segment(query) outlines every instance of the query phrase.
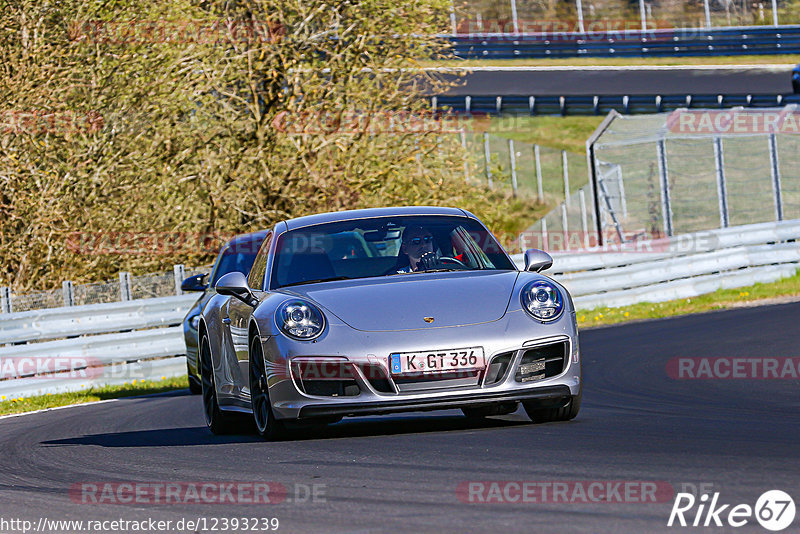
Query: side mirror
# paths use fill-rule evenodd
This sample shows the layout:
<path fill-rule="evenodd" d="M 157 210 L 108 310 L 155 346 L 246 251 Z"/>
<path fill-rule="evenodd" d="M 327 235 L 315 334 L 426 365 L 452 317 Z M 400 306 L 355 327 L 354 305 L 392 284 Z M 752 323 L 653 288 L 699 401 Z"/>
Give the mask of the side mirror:
<path fill-rule="evenodd" d="M 250 289 L 245 275 L 240 272 L 236 271 L 226 274 L 220 278 L 215 286 L 217 293 L 228 296 L 232 296 L 242 301 L 251 306 L 255 307 L 259 302 Z"/>
<path fill-rule="evenodd" d="M 200 292 L 205 291 L 209 286 L 203 282 L 204 278 L 208 276 L 208 273 L 204 273 L 189 277 L 184 280 L 181 285 L 181 290 L 185 292 Z"/>
<path fill-rule="evenodd" d="M 551 267 L 553 263 L 553 258 L 547 253 L 538 249 L 527 249 L 524 254 L 525 271 L 540 272 Z"/>

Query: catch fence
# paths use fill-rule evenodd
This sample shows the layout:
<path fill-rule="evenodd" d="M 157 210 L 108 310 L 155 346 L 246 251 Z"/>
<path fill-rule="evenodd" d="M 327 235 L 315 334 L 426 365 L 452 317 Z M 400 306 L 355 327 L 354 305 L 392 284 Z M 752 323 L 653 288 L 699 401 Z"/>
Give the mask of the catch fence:
<path fill-rule="evenodd" d="M 523 234 L 520 239 L 530 241 L 532 236 L 538 236 L 548 250 L 572 250 L 598 244 L 622 244 L 713 229 L 800 218 L 800 113 L 796 105 L 773 109 L 683 110 L 653 115 L 623 116 L 612 112 L 587 144 L 587 159 L 592 180 Z"/>

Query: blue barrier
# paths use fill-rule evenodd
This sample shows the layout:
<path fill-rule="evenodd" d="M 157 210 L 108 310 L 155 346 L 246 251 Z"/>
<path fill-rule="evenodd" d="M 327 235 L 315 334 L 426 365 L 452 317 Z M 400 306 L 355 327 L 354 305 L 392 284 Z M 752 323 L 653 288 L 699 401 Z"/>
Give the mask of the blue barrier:
<path fill-rule="evenodd" d="M 776 95 L 772 94 L 736 95 L 686 94 L 688 95 L 595 95 L 559 96 L 555 95 L 471 96 L 437 96 L 434 105 L 437 111 L 450 111 L 458 113 L 492 114 L 569 115 L 604 115 L 613 110 L 623 114 L 634 114 L 667 112 L 682 108 L 696 109 L 744 107 L 753 108 L 780 107 L 791 104 L 800 104 L 800 94 Z"/>
<path fill-rule="evenodd" d="M 634 31 L 538 34 L 466 34 L 442 37 L 450 41 L 453 54 L 458 58 L 475 59 L 547 58 L 562 57 L 640 57 L 780 54 L 800 54 L 800 25 L 784 26 L 726 28 L 709 30 L 685 28 L 663 30 Z"/>

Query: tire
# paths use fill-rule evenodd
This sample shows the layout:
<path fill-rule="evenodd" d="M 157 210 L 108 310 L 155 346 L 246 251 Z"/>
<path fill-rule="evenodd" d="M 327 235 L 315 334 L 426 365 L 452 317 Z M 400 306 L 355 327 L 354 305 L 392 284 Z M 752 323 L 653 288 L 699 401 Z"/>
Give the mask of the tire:
<path fill-rule="evenodd" d="M 249 378 L 251 405 L 255 425 L 257 433 L 266 440 L 277 440 L 283 438 L 286 434 L 285 425 L 280 421 L 275 419 L 271 404 L 263 352 L 259 338 L 253 336 L 250 346 Z"/>
<path fill-rule="evenodd" d="M 207 426 L 213 434 L 220 435 L 229 434 L 235 432 L 239 427 L 236 415 L 238 414 L 228 413 L 221 410 L 218 403 L 211 360 L 210 344 L 207 335 L 204 335 L 201 341 L 199 353 L 201 380 L 201 388 L 203 404 L 203 409 Z"/>
<path fill-rule="evenodd" d="M 499 403 L 485 406 L 473 407 L 468 407 L 462 408 L 462 411 L 465 416 L 469 418 L 479 419 L 492 416 L 497 416 L 510 414 L 516 411 L 519 405 L 517 402 L 512 402 L 508 403 Z"/>
<path fill-rule="evenodd" d="M 540 423 L 560 421 L 567 421 L 575 418 L 580 410 L 582 395 L 582 390 L 578 395 L 570 397 L 566 403 L 562 400 L 555 401 L 550 400 L 532 401 L 523 402 L 523 406 L 527 414 L 534 423 Z"/>
<path fill-rule="evenodd" d="M 187 373 L 190 393 L 194 395 L 198 395 L 202 393 L 202 387 L 201 380 L 193 374 L 188 361 L 187 362 Z"/>

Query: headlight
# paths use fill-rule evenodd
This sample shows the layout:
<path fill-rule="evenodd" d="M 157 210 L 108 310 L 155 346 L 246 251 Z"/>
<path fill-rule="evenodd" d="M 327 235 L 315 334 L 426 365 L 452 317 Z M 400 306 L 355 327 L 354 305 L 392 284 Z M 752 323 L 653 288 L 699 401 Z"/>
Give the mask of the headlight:
<path fill-rule="evenodd" d="M 197 330 L 199 326 L 200 315 L 195 315 L 189 319 L 189 324 L 192 329 Z"/>
<path fill-rule="evenodd" d="M 291 300 L 283 303 L 278 309 L 276 315 L 276 321 L 281 330 L 289 337 L 301 340 L 310 340 L 319 336 L 325 328 L 325 318 L 321 311 L 315 306 L 308 302 L 301 300 Z"/>
<path fill-rule="evenodd" d="M 538 320 L 545 322 L 554 320 L 559 317 L 563 310 L 564 306 L 564 300 L 558 288 L 546 281 L 535 281 L 526 285 L 521 292 L 521 299 L 523 308 L 533 317 Z"/>

